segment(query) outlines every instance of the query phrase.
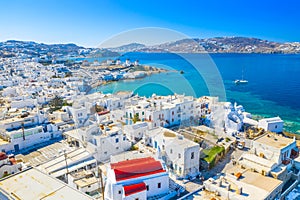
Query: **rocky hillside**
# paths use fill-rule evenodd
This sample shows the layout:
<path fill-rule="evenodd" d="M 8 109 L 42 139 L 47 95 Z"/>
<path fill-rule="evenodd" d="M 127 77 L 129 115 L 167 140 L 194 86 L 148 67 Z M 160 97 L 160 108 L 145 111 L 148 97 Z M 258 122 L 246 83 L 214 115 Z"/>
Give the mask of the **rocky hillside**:
<path fill-rule="evenodd" d="M 113 51 L 124 52 L 171 52 L 194 53 L 201 53 L 205 52 L 214 53 L 300 53 L 300 42 L 285 42 L 287 43 L 274 42 L 255 38 L 239 37 L 214 37 L 216 38 L 200 39 L 185 39 L 173 42 L 170 42 L 158 45 L 152 46 L 147 46 L 140 44 L 131 45 L 126 45 L 125 44 L 126 48 L 120 48 L 122 47 L 114 48 L 109 49 Z"/>

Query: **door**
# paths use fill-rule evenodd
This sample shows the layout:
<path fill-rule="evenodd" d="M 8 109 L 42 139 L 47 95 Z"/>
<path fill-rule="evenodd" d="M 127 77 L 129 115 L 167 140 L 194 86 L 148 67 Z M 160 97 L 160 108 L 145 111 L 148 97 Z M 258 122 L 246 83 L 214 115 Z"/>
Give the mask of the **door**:
<path fill-rule="evenodd" d="M 14 146 L 15 152 L 18 152 L 19 150 L 19 145 L 17 144 L 15 145 Z"/>

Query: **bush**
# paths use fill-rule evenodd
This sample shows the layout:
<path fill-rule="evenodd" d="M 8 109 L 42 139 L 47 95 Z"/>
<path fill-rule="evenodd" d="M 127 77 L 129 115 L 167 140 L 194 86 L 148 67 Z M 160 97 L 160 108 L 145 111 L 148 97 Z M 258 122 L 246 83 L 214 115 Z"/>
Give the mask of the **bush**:
<path fill-rule="evenodd" d="M 130 149 L 132 151 L 138 150 L 139 149 L 138 146 L 134 145 L 132 145 Z"/>
<path fill-rule="evenodd" d="M 219 154 L 223 153 L 225 150 L 226 149 L 222 146 L 214 146 L 213 148 L 209 149 L 207 149 L 203 150 L 203 153 L 207 156 L 203 159 L 210 164 L 212 163 L 214 164 L 215 157 Z"/>
<path fill-rule="evenodd" d="M 231 141 L 231 139 L 227 137 L 225 139 L 226 143 L 227 142 Z"/>

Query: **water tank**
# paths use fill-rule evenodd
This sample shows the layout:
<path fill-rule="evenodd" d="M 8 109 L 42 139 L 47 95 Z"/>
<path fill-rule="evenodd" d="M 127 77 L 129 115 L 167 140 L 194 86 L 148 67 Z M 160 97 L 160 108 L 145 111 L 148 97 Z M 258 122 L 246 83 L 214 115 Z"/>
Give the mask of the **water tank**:
<path fill-rule="evenodd" d="M 237 194 L 240 195 L 242 194 L 242 187 L 238 187 L 236 191 Z"/>
<path fill-rule="evenodd" d="M 232 185 L 228 184 L 226 187 L 227 190 L 230 191 L 230 186 Z"/>
<path fill-rule="evenodd" d="M 177 135 L 178 139 L 183 140 L 184 137 L 182 137 L 184 136 L 179 134 Z"/>

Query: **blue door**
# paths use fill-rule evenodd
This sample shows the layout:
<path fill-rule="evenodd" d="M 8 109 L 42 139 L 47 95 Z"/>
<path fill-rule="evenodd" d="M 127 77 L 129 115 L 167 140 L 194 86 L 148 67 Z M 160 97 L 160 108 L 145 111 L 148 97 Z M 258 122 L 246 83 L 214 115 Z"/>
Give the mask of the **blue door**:
<path fill-rule="evenodd" d="M 14 146 L 15 152 L 18 152 L 19 150 L 19 145 L 17 144 L 15 145 Z"/>

